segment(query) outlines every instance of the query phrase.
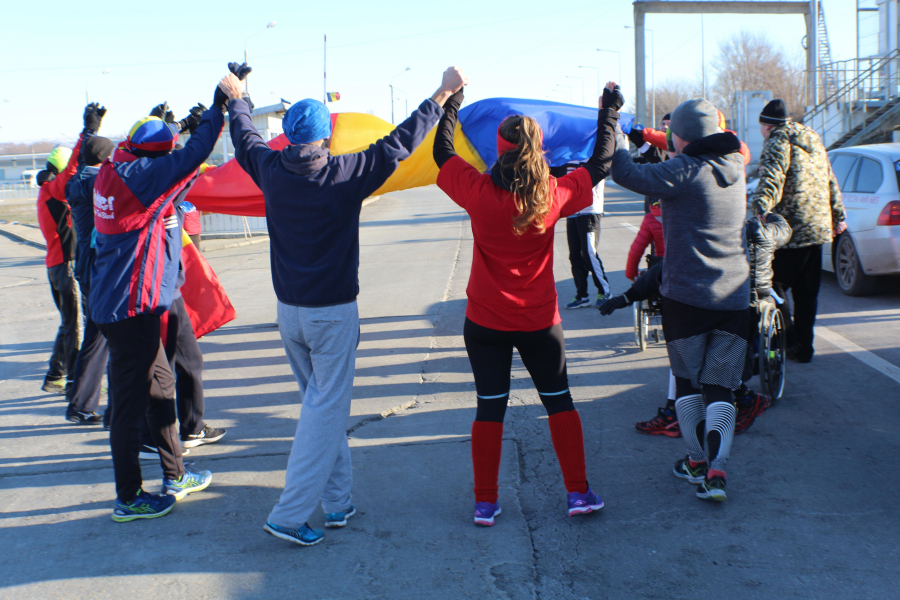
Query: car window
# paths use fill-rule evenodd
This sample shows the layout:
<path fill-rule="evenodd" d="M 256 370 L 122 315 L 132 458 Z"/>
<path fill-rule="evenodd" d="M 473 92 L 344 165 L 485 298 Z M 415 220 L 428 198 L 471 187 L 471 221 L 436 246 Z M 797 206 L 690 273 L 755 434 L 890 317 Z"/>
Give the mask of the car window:
<path fill-rule="evenodd" d="M 847 192 L 852 191 L 845 184 L 847 179 L 847 175 L 851 172 L 851 169 L 858 158 L 850 154 L 839 154 L 831 158 L 832 170 L 842 192 Z"/>
<path fill-rule="evenodd" d="M 879 162 L 862 157 L 859 167 L 854 191 L 858 193 L 872 193 L 876 192 L 881 188 L 883 181 L 883 173 L 882 168 Z"/>

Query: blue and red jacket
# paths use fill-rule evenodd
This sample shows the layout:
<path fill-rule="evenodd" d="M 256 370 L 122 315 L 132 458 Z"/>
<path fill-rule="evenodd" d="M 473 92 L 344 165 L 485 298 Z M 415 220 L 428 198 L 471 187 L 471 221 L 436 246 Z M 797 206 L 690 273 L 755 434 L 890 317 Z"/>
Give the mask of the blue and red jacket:
<path fill-rule="evenodd" d="M 168 310 L 174 297 L 181 252 L 181 233 L 173 202 L 211 152 L 223 128 L 224 118 L 220 110 L 214 108 L 205 112 L 197 129 L 183 148 L 158 158 L 137 157 L 121 146 L 101 167 L 94 184 L 94 216 L 96 232 L 96 257 L 92 268 L 90 301 L 91 317 L 97 324 L 107 324 L 143 314 L 161 315 Z"/>

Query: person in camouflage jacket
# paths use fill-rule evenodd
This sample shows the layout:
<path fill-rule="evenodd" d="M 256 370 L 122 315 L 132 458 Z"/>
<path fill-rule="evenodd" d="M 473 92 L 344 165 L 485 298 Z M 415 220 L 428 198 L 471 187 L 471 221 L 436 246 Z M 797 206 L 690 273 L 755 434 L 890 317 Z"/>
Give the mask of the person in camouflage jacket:
<path fill-rule="evenodd" d="M 795 312 L 792 319 L 786 303 L 782 305 L 788 336 L 788 356 L 802 362 L 810 362 L 814 353 L 813 340 L 822 262 L 822 245 L 846 230 L 845 213 L 840 190 L 821 139 L 815 131 L 790 120 L 783 100 L 774 100 L 768 103 L 760 115 L 761 132 L 766 139 L 760 158 L 759 169 L 760 178 L 752 199 L 753 210 L 762 216 L 770 211 L 782 215 L 794 232 L 786 246 L 776 251 L 773 262 L 775 289 L 781 294 L 791 291 Z"/>
<path fill-rule="evenodd" d="M 845 215 L 840 189 L 831 169 L 825 149 L 818 134 L 813 130 L 791 120 L 770 130 L 760 157 L 759 168 L 759 182 L 753 196 L 753 209 L 758 214 L 764 214 L 770 211 L 782 215 L 794 231 L 787 248 L 798 248 L 830 242 L 835 230 L 841 228 Z"/>

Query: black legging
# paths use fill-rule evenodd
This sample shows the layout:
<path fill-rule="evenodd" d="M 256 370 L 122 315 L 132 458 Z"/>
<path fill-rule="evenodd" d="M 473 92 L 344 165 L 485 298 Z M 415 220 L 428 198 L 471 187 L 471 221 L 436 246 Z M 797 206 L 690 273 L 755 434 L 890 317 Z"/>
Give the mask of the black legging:
<path fill-rule="evenodd" d="M 464 328 L 464 340 L 474 376 L 478 395 L 476 421 L 503 422 L 509 397 L 513 347 L 517 349 L 521 358 L 533 381 L 548 415 L 575 409 L 568 387 L 565 354 L 565 342 L 561 323 L 538 331 L 502 331 L 481 326 L 466 318 Z"/>

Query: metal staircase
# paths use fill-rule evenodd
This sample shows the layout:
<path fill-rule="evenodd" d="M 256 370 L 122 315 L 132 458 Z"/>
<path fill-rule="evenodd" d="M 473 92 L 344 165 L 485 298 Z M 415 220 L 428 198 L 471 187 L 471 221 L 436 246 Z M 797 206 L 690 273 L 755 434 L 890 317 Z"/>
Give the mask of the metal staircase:
<path fill-rule="evenodd" d="M 824 8 L 822 2 L 818 2 L 817 29 L 817 53 L 818 65 L 822 66 L 821 73 L 822 77 L 820 85 L 822 86 L 822 97 L 828 97 L 838 90 L 838 82 L 831 56 L 830 47 L 825 19 Z"/>
<path fill-rule="evenodd" d="M 830 150 L 847 146 L 853 146 L 859 144 L 872 134 L 879 132 L 882 125 L 888 122 L 894 117 L 900 114 L 900 97 L 896 97 L 887 102 L 863 122 L 846 133 L 826 149 Z"/>

